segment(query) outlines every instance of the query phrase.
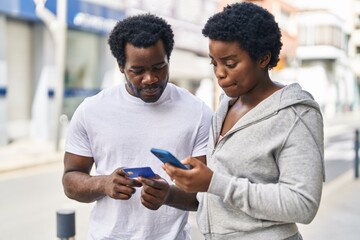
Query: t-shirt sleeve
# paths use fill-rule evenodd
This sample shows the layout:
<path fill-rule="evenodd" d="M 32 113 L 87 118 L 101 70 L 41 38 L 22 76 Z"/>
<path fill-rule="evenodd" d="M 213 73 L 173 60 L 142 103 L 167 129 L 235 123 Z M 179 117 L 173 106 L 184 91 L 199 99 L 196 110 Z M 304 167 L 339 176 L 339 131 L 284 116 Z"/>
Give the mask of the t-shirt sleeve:
<path fill-rule="evenodd" d="M 213 113 L 211 109 L 205 104 L 203 103 L 202 107 L 202 111 L 201 122 L 200 122 L 194 146 L 192 156 L 197 157 L 195 156 L 199 156 L 206 155 L 206 150 L 209 137 L 209 132 L 211 124 L 211 121 Z"/>
<path fill-rule="evenodd" d="M 85 119 L 85 112 L 86 100 L 79 105 L 79 106 L 74 113 L 72 118 L 70 122 L 67 134 L 65 146 L 65 151 L 74 154 L 88 157 L 92 157 L 92 153 L 90 143 L 87 132 L 86 124 Z"/>

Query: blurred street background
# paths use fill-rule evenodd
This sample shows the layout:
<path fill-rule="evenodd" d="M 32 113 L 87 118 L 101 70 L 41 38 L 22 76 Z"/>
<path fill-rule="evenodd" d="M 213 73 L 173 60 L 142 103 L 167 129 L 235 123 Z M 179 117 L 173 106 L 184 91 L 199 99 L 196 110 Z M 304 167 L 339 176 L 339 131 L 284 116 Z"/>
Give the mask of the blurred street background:
<path fill-rule="evenodd" d="M 200 32 L 209 16 L 219 11 L 227 4 L 238 1 L 224 0 L 29 0 L 0 0 L 0 239 L 14 240 L 23 239 L 45 240 L 56 239 L 56 211 L 63 209 L 74 209 L 76 213 L 76 239 L 86 239 L 87 221 L 92 204 L 79 203 L 65 198 L 61 184 L 63 148 L 68 124 L 74 111 L 83 99 L 97 93 L 107 87 L 124 81 L 107 44 L 108 33 L 117 21 L 133 14 L 150 12 L 164 17 L 173 26 L 175 37 L 175 47 L 170 60 L 170 81 L 186 89 L 206 102 L 215 111 L 220 90 L 214 77 L 208 56 L 207 41 Z M 281 29 L 283 45 L 278 66 L 270 71 L 272 79 L 285 84 L 296 82 L 312 94 L 321 107 L 325 125 L 325 162 L 327 178 L 324 187 L 322 202 L 317 216 L 311 224 L 299 226 L 305 240 L 338 239 L 360 239 L 360 181 L 355 176 L 355 130 L 360 128 L 360 0 L 258 0 L 253 2 L 266 8 L 273 14 Z M 190 222 L 193 227 L 192 235 L 195 240 L 203 239 L 196 226 L 195 214 L 191 213 Z"/>

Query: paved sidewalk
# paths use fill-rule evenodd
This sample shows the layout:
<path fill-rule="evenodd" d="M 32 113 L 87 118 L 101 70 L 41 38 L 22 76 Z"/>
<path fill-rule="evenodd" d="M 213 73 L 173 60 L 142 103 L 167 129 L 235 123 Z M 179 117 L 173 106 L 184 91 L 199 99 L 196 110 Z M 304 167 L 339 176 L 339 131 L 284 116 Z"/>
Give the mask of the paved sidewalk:
<path fill-rule="evenodd" d="M 322 198 L 319 210 L 313 222 L 308 225 L 299 225 L 300 232 L 302 233 L 304 240 L 360 240 L 360 179 L 355 179 L 353 169 L 338 177 L 335 181 L 325 184 L 323 191 Z"/>

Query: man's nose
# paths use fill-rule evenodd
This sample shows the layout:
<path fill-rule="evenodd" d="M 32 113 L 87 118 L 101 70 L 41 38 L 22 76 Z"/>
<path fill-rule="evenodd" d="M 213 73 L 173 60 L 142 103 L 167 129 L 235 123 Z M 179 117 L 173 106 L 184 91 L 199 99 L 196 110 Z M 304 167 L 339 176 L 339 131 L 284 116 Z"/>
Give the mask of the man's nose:
<path fill-rule="evenodd" d="M 150 71 L 146 72 L 143 79 L 143 83 L 146 84 L 152 84 L 157 82 L 159 78 L 155 74 Z"/>

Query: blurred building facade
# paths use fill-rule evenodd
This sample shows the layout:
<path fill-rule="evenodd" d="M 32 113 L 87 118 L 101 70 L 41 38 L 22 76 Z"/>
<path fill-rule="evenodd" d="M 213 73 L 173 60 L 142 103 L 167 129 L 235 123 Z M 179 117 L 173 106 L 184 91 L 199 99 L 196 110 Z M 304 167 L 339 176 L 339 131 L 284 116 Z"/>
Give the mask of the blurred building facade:
<path fill-rule="evenodd" d="M 348 13 L 350 29 L 351 33 L 349 41 L 349 51 L 348 49 L 351 65 L 351 67 L 356 79 L 356 82 L 358 93 L 360 92 L 360 36 L 360 1 L 354 0 L 350 2 L 349 6 L 350 10 Z M 355 94 L 355 98 L 354 109 L 359 109 L 360 101 L 360 94 L 356 95 Z"/>
<path fill-rule="evenodd" d="M 117 65 L 109 50 L 107 42 L 108 33 L 117 21 L 134 14 L 152 12 L 165 18 L 173 27 L 175 35 L 175 48 L 170 59 L 170 81 L 185 88 L 204 99 L 211 107 L 216 108 L 218 96 L 221 91 L 216 83 L 208 57 L 208 40 L 202 36 L 201 30 L 209 16 L 222 9 L 225 5 L 240 1 L 230 0 L 67 0 L 67 26 L 63 113 L 70 119 L 77 105 L 86 97 L 95 94 L 103 88 L 124 81 L 123 76 L 119 73 Z M 264 7 L 273 13 L 281 29 L 283 45 L 278 66 L 271 70 L 272 79 L 286 84 L 297 82 L 310 92 L 321 105 L 323 113 L 330 116 L 339 113 L 351 111 L 359 111 L 360 59 L 360 1 L 352 0 L 331 0 L 327 1 L 315 0 L 254 0 L 253 2 Z M 0 1 L 0 146 L 21 138 L 31 138 L 47 140 L 53 139 L 55 76 L 54 50 L 56 46 L 48 29 L 35 13 L 35 5 L 33 0 Z M 56 0 L 46 0 L 46 7 L 56 15 Z"/>
<path fill-rule="evenodd" d="M 67 0 L 67 9 L 66 59 L 65 63 L 63 112 L 69 119 L 78 105 L 85 97 L 95 94 L 105 87 L 124 81 L 123 76 L 119 73 L 117 64 L 110 52 L 107 42 L 108 35 L 117 21 L 134 14 L 150 12 L 160 15 L 166 19 L 173 27 L 175 35 L 175 48 L 170 59 L 170 81 L 189 90 L 194 94 L 203 79 L 212 79 L 212 71 L 208 60 L 207 40 L 201 36 L 201 28 L 210 15 L 216 12 L 218 4 L 215 0 L 198 1 L 164 0 L 153 1 L 149 0 Z M 54 51 L 55 45 L 49 30 L 36 15 L 34 1 L 30 0 L 0 1 L 0 146 L 15 140 L 28 137 L 50 141 L 53 137 L 54 98 L 55 90 L 54 78 L 55 74 Z M 56 0 L 47 0 L 44 5 L 56 15 Z"/>
<path fill-rule="evenodd" d="M 271 71 L 272 79 L 287 84 L 294 82 L 298 82 L 302 87 L 313 95 L 316 101 L 320 104 L 323 114 L 330 117 L 339 114 L 349 112 L 359 111 L 359 105 L 360 99 L 359 95 L 360 83 L 359 79 L 356 75 L 359 70 L 360 63 L 356 57 L 356 47 L 360 45 L 360 31 L 357 33 L 353 23 L 354 19 L 359 21 L 360 9 L 360 2 L 355 0 L 345 0 L 341 1 L 333 0 L 326 1 L 316 0 L 255 0 L 249 1 L 257 4 L 267 9 L 274 14 L 276 20 L 281 28 L 283 45 L 280 56 L 280 60 L 277 67 Z M 223 5 L 237 1 L 231 1 L 222 0 Z M 358 14 L 352 13 L 357 9 Z"/>
<path fill-rule="evenodd" d="M 296 77 L 297 81 L 306 89 L 314 95 L 315 99 L 319 102 L 324 114 L 331 116 L 337 113 L 355 111 L 359 105 L 359 86 L 351 67 L 351 60 L 349 56 L 349 51 L 350 45 L 349 40 L 352 34 L 351 27 L 351 22 L 347 19 L 347 15 L 351 15 L 351 9 L 349 8 L 351 1 L 343 0 L 345 1 L 298 1 L 298 5 L 299 11 L 298 15 L 299 37 L 299 45 L 297 49 L 297 53 L 298 67 Z M 345 12 L 338 11 L 338 9 L 347 9 Z"/>

